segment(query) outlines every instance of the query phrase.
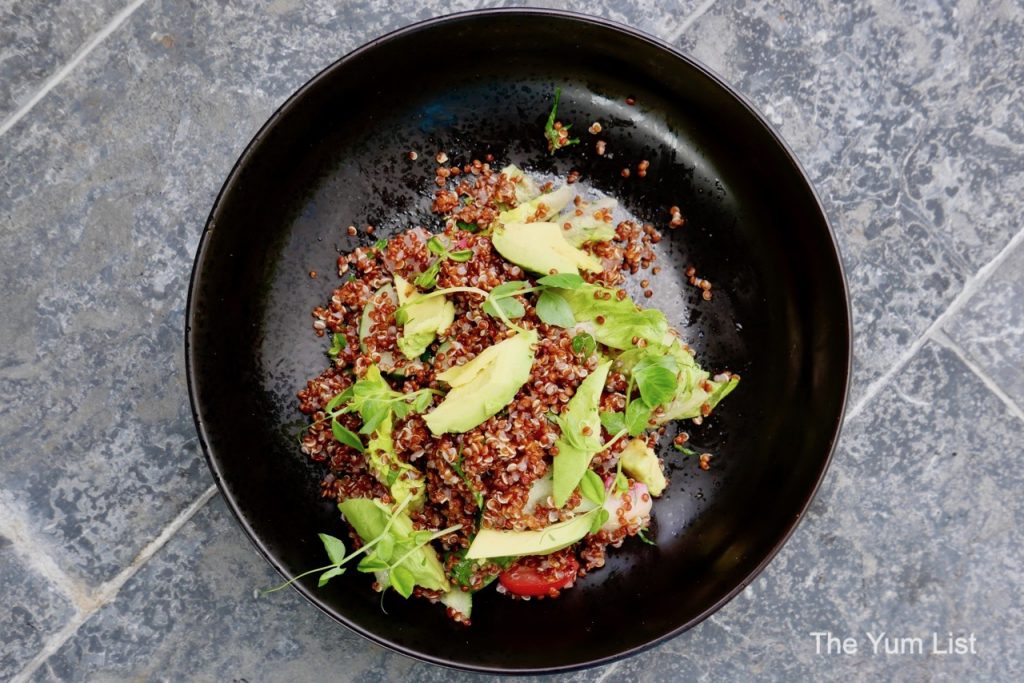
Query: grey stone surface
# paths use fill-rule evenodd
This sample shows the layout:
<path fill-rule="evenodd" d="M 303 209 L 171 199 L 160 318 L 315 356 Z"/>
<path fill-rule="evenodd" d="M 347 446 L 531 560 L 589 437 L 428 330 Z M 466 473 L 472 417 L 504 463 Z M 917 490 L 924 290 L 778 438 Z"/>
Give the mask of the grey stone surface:
<path fill-rule="evenodd" d="M 16 551 L 10 539 L 0 534 L 0 583 L 3 587 L 3 605 L 0 609 L 0 679 L 7 680 L 22 669 L 39 651 L 47 637 L 60 629 L 74 614 L 74 606 L 56 587 L 30 567 Z"/>
<path fill-rule="evenodd" d="M 1024 224 L 1024 203 L 1006 198 L 1020 196 L 1024 187 L 1024 120 L 1019 86 L 1024 70 L 1024 7 L 1015 2 L 968 3 L 926 2 L 807 3 L 789 0 L 776 3 L 718 2 L 684 34 L 679 44 L 739 87 L 779 129 L 813 179 L 838 236 L 848 274 L 856 327 L 854 401 L 870 381 L 883 373 L 950 303 L 968 277 L 997 253 Z"/>
<path fill-rule="evenodd" d="M 563 677 L 573 681 L 606 680 L 808 680 L 824 674 L 858 680 L 1018 680 L 1024 671 L 1017 627 L 1024 622 L 1023 569 L 1016 560 L 1024 537 L 1024 467 L 1004 446 L 1024 441 L 1024 427 L 952 352 L 929 342 L 907 366 L 897 389 L 850 424 L 824 487 L 798 531 L 763 575 L 728 606 L 692 631 L 624 662 Z M 455 673 L 387 653 L 336 625 L 289 590 L 256 600 L 251 590 L 276 583 L 277 577 L 255 554 L 218 498 L 203 510 L 123 588 L 117 600 L 96 614 L 38 673 L 35 680 L 186 678 L 192 680 L 311 680 L 329 670 L 348 680 L 469 681 L 485 677 Z M 930 653 L 932 634 L 976 637 L 977 655 L 873 655 L 867 632 L 923 638 Z M 815 654 L 816 630 L 859 640 L 858 655 Z"/>
<path fill-rule="evenodd" d="M 83 586 L 95 588 L 116 575 L 209 484 L 188 413 L 182 364 L 183 296 L 197 240 L 215 193 L 245 143 L 283 99 L 324 65 L 372 37 L 428 16 L 497 3 L 283 1 L 214 3 L 148 0 L 0 141 L 0 445 L 0 509 L 16 510 L 33 545 Z M 842 247 L 855 303 L 855 401 L 949 305 L 966 280 L 1003 248 L 1024 222 L 1023 7 L 1016 2 L 775 3 L 606 1 L 582 8 L 676 41 L 740 88 L 780 129 L 817 185 Z M 1024 623 L 1021 595 L 1022 466 L 1015 453 L 1024 427 L 952 352 L 929 342 L 849 426 L 822 492 L 791 542 L 750 589 L 698 628 L 644 655 L 567 680 L 792 679 L 811 678 L 1016 680 L 1023 676 L 1018 634 Z M 216 499 L 199 513 L 41 668 L 38 680 L 272 680 L 334 677 L 376 680 L 470 680 L 381 650 L 335 625 L 291 592 L 255 601 L 250 591 L 275 579 Z M 0 118 L 108 20 L 119 4 L 0 2 Z M 944 329 L 1019 405 L 1024 399 L 1024 247 L 1020 247 Z M 9 609 L 0 612 L 0 679 L 18 670 L 74 612 L 62 594 L 0 539 L 0 573 Z M 977 656 L 872 656 L 865 631 L 901 636 L 975 632 Z M 862 655 L 830 656 L 814 654 L 814 629 L 858 638 Z M 567 2 L 529 3 L 574 10 Z"/>
<path fill-rule="evenodd" d="M 992 276 L 953 318 L 946 322 L 943 329 L 993 380 L 1019 407 L 1024 407 L 1024 298 L 1024 243 L 1016 246 Z"/>
<path fill-rule="evenodd" d="M 77 53 L 88 40 L 103 28 L 128 0 L 93 0 L 88 2 L 29 0 L 3 0 L 0 4 L 0 122 L 30 99 L 44 81 Z"/>

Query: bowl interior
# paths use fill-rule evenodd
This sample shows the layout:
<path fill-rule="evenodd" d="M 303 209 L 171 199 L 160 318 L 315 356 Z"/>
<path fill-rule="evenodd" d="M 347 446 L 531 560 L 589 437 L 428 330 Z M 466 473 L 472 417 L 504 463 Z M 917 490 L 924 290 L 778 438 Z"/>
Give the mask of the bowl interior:
<path fill-rule="evenodd" d="M 438 229 L 429 212 L 438 151 L 461 163 L 493 154 L 496 165 L 512 162 L 541 173 L 581 172 L 584 183 L 617 197 L 630 212 L 662 229 L 654 303 L 667 312 L 709 370 L 728 368 L 744 376 L 739 389 L 700 427 L 686 425 L 695 448 L 715 454 L 711 471 L 701 471 L 694 459 L 664 446 L 672 484 L 654 508 L 655 547 L 630 538 L 607 562 L 556 601 L 510 601 L 487 590 L 477 598 L 470 629 L 450 624 L 438 606 L 388 595 L 383 610 L 367 576 L 351 572 L 318 590 L 313 577 L 298 588 L 321 609 L 375 641 L 430 661 L 478 670 L 529 671 L 576 667 L 625 654 L 696 623 L 741 589 L 781 545 L 811 498 L 828 460 L 844 402 L 849 359 L 848 304 L 835 246 L 819 206 L 798 166 L 761 120 L 705 70 L 643 37 L 596 22 L 559 14 L 523 11 L 465 15 L 404 30 L 358 51 L 326 70 L 289 101 L 256 138 L 225 185 L 199 251 L 190 298 L 188 352 L 193 404 L 209 461 L 228 502 L 262 553 L 288 576 L 324 563 L 316 532 L 344 533 L 336 508 L 318 498 L 319 467 L 303 459 L 294 436 L 304 423 L 294 393 L 325 367 L 327 342 L 313 335 L 310 314 L 338 286 L 337 255 L 418 224 Z M 550 157 L 541 135 L 555 85 L 563 88 L 559 119 L 572 124 L 582 143 Z M 682 273 L 691 264 L 714 283 L 714 299 L 705 303 Z M 679 230 L 666 229 L 670 206 L 679 205 L 689 222 Z M 347 236 L 349 225 L 377 227 L 374 235 Z M 651 162 L 646 179 L 635 176 L 639 160 Z M 593 120 L 605 128 L 598 137 L 586 132 Z M 595 154 L 596 139 L 607 140 L 607 154 Z"/>

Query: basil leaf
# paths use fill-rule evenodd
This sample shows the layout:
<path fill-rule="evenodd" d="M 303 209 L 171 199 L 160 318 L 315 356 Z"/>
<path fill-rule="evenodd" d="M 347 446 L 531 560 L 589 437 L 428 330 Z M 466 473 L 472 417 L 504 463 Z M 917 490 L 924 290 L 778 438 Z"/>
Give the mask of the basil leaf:
<path fill-rule="evenodd" d="M 599 475 L 592 470 L 588 469 L 584 474 L 580 483 L 580 487 L 583 497 L 597 505 L 603 505 L 606 495 L 604 485 Z"/>
<path fill-rule="evenodd" d="M 344 335 L 340 333 L 334 333 L 332 336 L 332 344 L 327 353 L 334 359 L 347 345 L 347 341 Z"/>
<path fill-rule="evenodd" d="M 340 539 L 323 533 L 318 534 L 330 560 L 335 563 L 340 563 L 346 554 L 344 543 Z"/>
<path fill-rule="evenodd" d="M 428 239 L 427 244 L 428 249 L 433 255 L 442 256 L 446 254 L 448 250 L 440 240 L 436 236 Z"/>
<path fill-rule="evenodd" d="M 586 332 L 582 332 L 575 335 L 572 340 L 572 349 L 575 354 L 588 358 L 596 351 L 597 345 L 593 336 Z"/>
<path fill-rule="evenodd" d="M 484 303 L 482 309 L 489 315 L 493 317 L 500 317 L 497 309 L 501 310 L 508 319 L 516 319 L 525 316 L 525 308 L 517 299 L 510 297 L 497 298 L 499 299 L 488 298 Z"/>
<path fill-rule="evenodd" d="M 336 419 L 332 419 L 331 423 L 332 433 L 335 439 L 339 442 L 361 452 L 365 452 L 365 448 L 360 439 L 356 434 L 339 423 Z"/>
<path fill-rule="evenodd" d="M 521 289 L 525 288 L 528 284 L 526 281 L 509 281 L 497 286 L 490 291 L 490 296 L 493 298 L 497 298 L 509 295 Z"/>
<path fill-rule="evenodd" d="M 390 581 L 393 588 L 401 595 L 405 598 L 409 598 L 413 591 L 415 584 L 415 580 L 411 571 L 402 566 L 398 566 L 390 569 Z"/>
<path fill-rule="evenodd" d="M 430 542 L 433 532 L 429 530 L 420 530 L 415 532 L 412 537 L 415 544 L 422 545 Z"/>
<path fill-rule="evenodd" d="M 632 375 L 644 401 L 649 407 L 654 407 L 672 400 L 678 385 L 676 361 L 669 356 L 658 356 L 646 355 L 632 368 Z"/>
<path fill-rule="evenodd" d="M 591 524 L 590 533 L 593 534 L 597 533 L 608 520 L 610 515 L 607 509 L 602 507 L 597 509 L 595 513 Z"/>
<path fill-rule="evenodd" d="M 631 437 L 635 437 L 642 433 L 648 426 L 652 410 L 643 401 L 635 400 L 628 404 L 625 415 L 625 425 Z"/>
<path fill-rule="evenodd" d="M 373 247 L 377 250 L 382 250 L 387 248 L 388 244 L 388 239 L 380 239 L 374 243 Z"/>
<path fill-rule="evenodd" d="M 373 555 L 366 556 L 357 564 L 357 570 L 361 572 L 368 573 L 387 570 L 390 566 L 386 562 Z"/>
<path fill-rule="evenodd" d="M 473 233 L 479 232 L 479 225 L 475 223 L 470 223 L 462 221 L 456 221 L 456 225 L 459 229 Z"/>
<path fill-rule="evenodd" d="M 414 283 L 417 287 L 426 290 L 436 287 L 436 279 L 441 266 L 441 260 L 435 262 L 419 275 L 415 278 Z"/>
<path fill-rule="evenodd" d="M 417 394 L 411 405 L 413 412 L 420 413 L 426 412 L 432 403 L 433 397 L 432 393 L 428 391 L 424 391 Z"/>
<path fill-rule="evenodd" d="M 395 544 L 394 539 L 391 535 L 386 535 L 381 537 L 377 544 L 373 549 L 373 555 L 382 561 L 387 562 L 392 558 L 394 551 Z"/>
<path fill-rule="evenodd" d="M 367 399 L 363 403 L 360 409 L 360 414 L 364 421 L 364 425 L 360 430 L 360 434 L 369 434 L 376 430 L 380 425 L 390 414 L 390 406 L 388 402 L 377 399 Z"/>
<path fill-rule="evenodd" d="M 464 262 L 468 261 L 473 257 L 474 253 L 472 249 L 467 249 L 454 252 L 449 252 L 448 257 L 452 260 L 458 262 Z"/>
<path fill-rule="evenodd" d="M 571 328 L 576 322 L 573 316 L 572 310 L 568 303 L 562 298 L 555 295 L 547 291 L 543 291 L 538 299 L 536 306 L 536 311 L 539 318 L 544 322 L 548 324 L 564 328 Z"/>
<path fill-rule="evenodd" d="M 321 574 L 318 580 L 318 588 L 324 586 L 330 579 L 345 573 L 345 568 L 339 567 L 335 567 L 328 570 Z"/>
<path fill-rule="evenodd" d="M 575 273 L 557 273 L 545 276 L 539 279 L 538 283 L 546 286 L 564 289 L 575 289 L 584 284 L 583 278 Z"/>
<path fill-rule="evenodd" d="M 604 428 L 609 434 L 613 436 L 626 428 L 625 417 L 623 413 L 615 412 L 601 412 L 599 415 L 601 423 Z"/>
<path fill-rule="evenodd" d="M 325 406 L 324 411 L 331 412 L 339 405 L 344 402 L 346 402 L 352 398 L 354 392 L 351 386 L 333 397 Z"/>

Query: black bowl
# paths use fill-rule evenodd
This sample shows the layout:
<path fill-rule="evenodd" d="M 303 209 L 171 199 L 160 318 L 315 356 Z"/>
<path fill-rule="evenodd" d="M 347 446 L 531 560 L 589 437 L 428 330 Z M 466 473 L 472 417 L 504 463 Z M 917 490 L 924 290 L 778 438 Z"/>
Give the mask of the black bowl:
<path fill-rule="evenodd" d="M 581 171 L 584 181 L 615 196 L 638 217 L 666 229 L 671 205 L 680 205 L 689 223 L 682 229 L 663 231 L 657 301 L 684 332 L 705 367 L 741 372 L 741 386 L 702 427 L 688 429 L 697 448 L 714 453 L 711 471 L 701 471 L 694 458 L 663 447 L 672 479 L 668 494 L 654 505 L 656 547 L 631 540 L 558 600 L 515 602 L 487 590 L 477 598 L 470 629 L 448 623 L 439 606 L 389 595 L 385 614 L 367 576 L 352 571 L 320 590 L 311 576 L 296 589 L 328 615 L 375 642 L 430 662 L 480 671 L 511 672 L 551 671 L 594 665 L 643 649 L 699 623 L 744 588 L 777 552 L 804 513 L 826 469 L 841 421 L 850 365 L 850 323 L 844 278 L 831 230 L 808 180 L 787 147 L 747 102 L 707 69 L 648 36 L 607 22 L 561 12 L 514 10 L 465 13 L 407 27 L 362 47 L 319 73 L 280 108 L 245 150 L 217 198 L 197 254 L 188 301 L 187 364 L 193 411 L 207 460 L 226 501 L 260 552 L 287 578 L 325 562 L 316 532 L 344 533 L 336 508 L 318 498 L 319 469 L 300 454 L 293 434 L 303 424 L 294 393 L 325 367 L 325 341 L 312 334 L 310 313 L 337 285 L 337 255 L 427 220 L 438 150 L 461 162 L 494 154 L 496 164 L 514 161 L 540 172 Z M 562 87 L 561 120 L 573 123 L 583 143 L 550 157 L 541 134 L 555 86 Z M 690 263 L 714 283 L 714 300 L 705 303 L 682 274 Z M 598 156 L 587 127 L 602 121 L 609 153 Z M 347 236 L 348 224 L 379 226 L 375 235 Z M 636 177 L 636 163 L 650 160 L 647 178 Z M 625 165 L 635 168 L 631 179 L 620 176 Z"/>

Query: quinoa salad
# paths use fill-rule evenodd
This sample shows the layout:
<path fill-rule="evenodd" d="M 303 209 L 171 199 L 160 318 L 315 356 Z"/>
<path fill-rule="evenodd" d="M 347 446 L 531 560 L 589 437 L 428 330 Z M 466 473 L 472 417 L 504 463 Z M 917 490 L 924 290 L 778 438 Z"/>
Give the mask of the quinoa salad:
<path fill-rule="evenodd" d="M 324 468 L 320 495 L 337 503 L 348 534 L 320 536 L 330 563 L 294 578 L 318 572 L 320 586 L 346 571 L 365 572 L 374 590 L 441 603 L 450 619 L 470 624 L 473 593 L 487 589 L 521 600 L 554 598 L 605 563 L 608 549 L 648 540 L 644 534 L 668 482 L 655 448 L 671 420 L 703 420 L 738 384 L 740 376 L 724 371 L 709 374 L 660 310 L 640 306 L 626 292 L 627 277 L 650 297 L 645 271 L 656 267 L 653 246 L 662 238 L 653 225 L 615 219 L 616 200 L 577 193 L 576 177 L 543 182 L 510 164 L 499 170 L 492 158 L 457 165 L 439 153 L 431 219 L 441 232 L 416 227 L 339 257 L 338 272 L 343 281 L 326 305 L 313 310 L 315 332 L 329 342 L 329 366 L 298 393 L 299 407 L 311 420 L 301 435 L 301 452 Z M 573 142 L 552 109 L 546 132 L 549 152 Z M 690 268 L 685 275 L 710 300 L 712 288 Z M 665 221 L 670 230 L 685 223 L 675 206 Z M 679 433 L 675 446 L 686 453 L 685 433 Z"/>

